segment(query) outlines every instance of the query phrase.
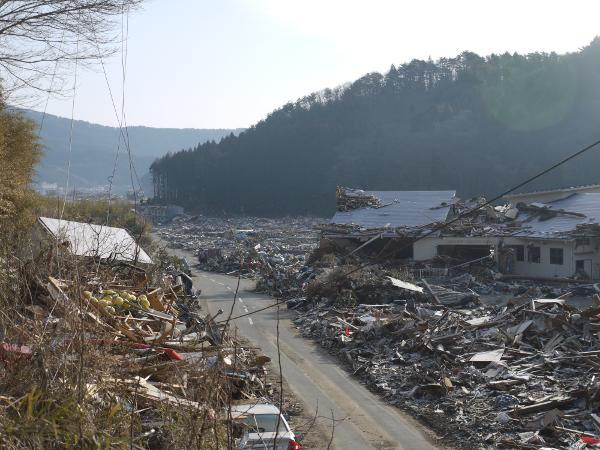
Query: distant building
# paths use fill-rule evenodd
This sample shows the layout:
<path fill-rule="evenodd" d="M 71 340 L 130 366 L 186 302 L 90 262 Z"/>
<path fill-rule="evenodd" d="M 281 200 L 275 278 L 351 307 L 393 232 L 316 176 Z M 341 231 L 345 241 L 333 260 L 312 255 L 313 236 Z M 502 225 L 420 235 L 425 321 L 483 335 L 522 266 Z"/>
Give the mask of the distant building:
<path fill-rule="evenodd" d="M 139 209 L 141 213 L 146 219 L 155 224 L 167 222 L 171 220 L 176 217 L 184 214 L 184 208 L 180 206 L 174 205 L 150 205 L 146 204 L 144 205 L 140 205 Z"/>
<path fill-rule="evenodd" d="M 98 258 L 105 260 L 136 262 L 144 264 L 151 264 L 152 260 L 146 252 L 140 247 L 126 230 L 120 228 L 44 217 L 40 217 L 34 230 L 34 254 L 38 253 L 45 247 L 49 245 L 59 245 L 62 250 L 74 256 Z"/>
<path fill-rule="evenodd" d="M 452 235 L 428 237 L 414 243 L 414 260 L 428 260 L 438 255 L 445 254 L 450 250 L 455 251 L 477 250 L 482 254 L 493 250 L 498 262 L 498 268 L 502 273 L 545 278 L 571 278 L 575 276 L 592 279 L 600 279 L 600 193 L 593 192 L 585 193 L 572 192 L 567 197 L 545 203 L 538 202 L 529 204 L 519 201 L 520 206 L 518 214 L 515 219 L 500 224 L 490 224 L 489 228 L 479 235 L 463 236 Z"/>

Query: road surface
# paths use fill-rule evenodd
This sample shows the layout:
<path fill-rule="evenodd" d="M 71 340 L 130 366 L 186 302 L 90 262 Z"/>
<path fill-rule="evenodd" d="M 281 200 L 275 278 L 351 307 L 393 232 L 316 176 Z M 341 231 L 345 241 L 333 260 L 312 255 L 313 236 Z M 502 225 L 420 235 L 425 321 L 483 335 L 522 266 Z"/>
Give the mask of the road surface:
<path fill-rule="evenodd" d="M 332 410 L 336 421 L 332 447 L 339 449 L 436 449 L 421 431 L 422 427 L 396 409 L 384 403 L 342 369 L 337 361 L 315 344 L 299 335 L 290 320 L 292 313 L 283 305 L 280 310 L 280 344 L 283 375 L 296 397 L 304 402 L 309 415 L 314 415 L 318 404 L 320 420 L 331 431 L 331 419 Z M 233 321 L 239 333 L 261 348 L 264 353 L 272 359 L 274 368 L 278 368 L 276 338 L 277 308 L 273 307 Z M 224 311 L 222 317 L 226 318 L 230 311 L 238 278 L 196 271 L 195 284 L 202 289 L 201 298 L 212 315 L 220 309 Z M 274 303 L 273 298 L 251 292 L 254 283 L 242 278 L 234 310 L 233 317 L 249 313 Z"/>
<path fill-rule="evenodd" d="M 282 305 L 280 312 L 280 343 L 282 371 L 289 387 L 298 399 L 303 402 L 308 415 L 314 416 L 318 408 L 319 421 L 331 435 L 332 413 L 335 420 L 335 426 L 332 449 L 347 450 L 379 449 L 432 450 L 440 447 L 432 443 L 434 436 L 414 420 L 396 408 L 386 404 L 343 370 L 336 359 L 310 340 L 304 338 L 298 333 L 290 319 L 293 313 Z M 253 343 L 272 359 L 273 369 L 278 370 L 276 336 L 277 308 L 273 307 L 232 321 L 232 325 L 238 328 L 238 333 Z M 217 320 L 226 318 L 231 308 L 238 278 L 194 270 L 193 277 L 195 287 L 203 290 L 200 299 L 203 308 L 214 315 L 221 308 L 224 312 Z M 232 317 L 249 313 L 276 302 L 272 297 L 251 292 L 254 286 L 253 282 L 242 278 Z M 179 255 L 191 260 L 190 256 L 177 251 Z M 327 448 L 328 442 L 324 442 L 322 448 Z"/>

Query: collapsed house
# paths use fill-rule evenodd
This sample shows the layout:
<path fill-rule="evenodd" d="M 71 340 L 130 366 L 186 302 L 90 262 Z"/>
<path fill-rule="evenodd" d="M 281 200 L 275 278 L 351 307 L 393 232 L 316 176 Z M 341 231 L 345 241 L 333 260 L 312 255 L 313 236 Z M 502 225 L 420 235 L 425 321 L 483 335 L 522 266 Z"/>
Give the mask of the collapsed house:
<path fill-rule="evenodd" d="M 322 226 L 321 246 L 331 242 L 338 246 L 345 247 L 352 253 L 368 248 L 370 254 L 408 258 L 412 256 L 412 243 L 421 230 L 432 224 L 444 222 L 454 214 L 455 191 L 366 191 L 339 187 L 336 192 L 337 202 L 337 210 L 329 224 Z"/>
<path fill-rule="evenodd" d="M 488 258 L 493 260 L 496 270 L 506 275 L 541 278 L 568 279 L 575 277 L 589 279 L 600 279 L 600 192 L 595 192 L 595 187 L 585 186 L 579 191 L 575 188 L 511 196 L 507 205 L 494 207 L 488 205 L 471 214 L 461 215 L 485 203 L 484 198 L 460 202 L 451 191 L 363 191 L 344 188 L 338 188 L 338 209 L 329 224 L 322 227 L 321 247 L 333 243 L 339 247 L 348 248 L 350 254 L 369 248 L 368 256 L 405 258 L 420 262 L 429 261 L 437 257 L 446 257 L 461 261 L 474 261 Z M 519 200 L 539 199 L 548 201 L 527 203 Z M 443 223 L 461 218 L 442 228 Z M 343 201 L 352 197 L 352 204 Z M 368 200 L 358 200 L 354 197 L 364 197 Z"/>
<path fill-rule="evenodd" d="M 39 217 L 33 232 L 33 255 L 36 256 L 47 247 L 55 247 L 74 256 L 96 258 L 103 260 L 133 262 L 148 264 L 152 263 L 150 256 L 142 249 L 125 229 L 87 223 L 44 217 Z"/>

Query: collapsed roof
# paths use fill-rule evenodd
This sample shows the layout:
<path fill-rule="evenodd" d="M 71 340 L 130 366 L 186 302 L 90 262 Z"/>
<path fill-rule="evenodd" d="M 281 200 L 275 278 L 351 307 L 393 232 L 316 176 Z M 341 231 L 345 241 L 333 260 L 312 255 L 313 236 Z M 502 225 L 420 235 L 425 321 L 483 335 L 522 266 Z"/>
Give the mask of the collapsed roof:
<path fill-rule="evenodd" d="M 349 225 L 356 226 L 362 229 L 403 228 L 412 228 L 446 221 L 451 207 L 455 200 L 456 191 L 367 191 L 339 187 L 337 192 L 338 210 L 329 223 L 336 225 Z"/>
<path fill-rule="evenodd" d="M 566 197 L 543 203 L 517 203 L 516 207 L 508 205 L 495 208 L 488 206 L 470 214 L 467 214 L 486 201 L 482 198 L 460 202 L 455 196 L 455 191 L 367 191 L 345 188 L 337 188 L 337 211 L 325 229 L 340 231 L 351 229 L 357 231 L 389 230 L 399 234 L 416 236 L 432 226 L 442 224 L 451 218 L 460 217 L 460 220 L 439 231 L 445 236 L 480 236 L 497 237 L 504 236 L 527 237 L 543 239 L 563 239 L 581 236 L 600 236 L 600 192 L 574 192 Z"/>
<path fill-rule="evenodd" d="M 119 228 L 52 218 L 40 217 L 39 222 L 43 229 L 53 238 L 62 242 L 68 242 L 70 252 L 74 255 L 88 257 L 98 257 L 102 259 L 110 259 L 120 261 L 135 261 L 146 264 L 151 264 L 152 260 L 144 250 L 140 247 L 126 230 Z"/>
<path fill-rule="evenodd" d="M 523 230 L 516 233 L 515 236 L 526 236 L 540 238 L 557 238 L 574 233 L 580 230 L 584 236 L 591 226 L 600 224 L 600 193 L 575 193 L 563 199 L 541 204 L 533 204 L 528 207 L 519 203 L 517 207 L 520 211 L 516 219 L 522 223 Z M 538 208 L 537 214 L 533 208 Z M 597 231 L 591 234 L 597 235 Z"/>

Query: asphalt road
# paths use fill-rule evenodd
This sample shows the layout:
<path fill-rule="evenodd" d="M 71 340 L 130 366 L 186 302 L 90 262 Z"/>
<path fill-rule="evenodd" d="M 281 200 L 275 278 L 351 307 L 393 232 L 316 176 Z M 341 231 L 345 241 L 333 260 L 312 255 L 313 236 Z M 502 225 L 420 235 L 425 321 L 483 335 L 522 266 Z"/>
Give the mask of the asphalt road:
<path fill-rule="evenodd" d="M 332 448 L 341 449 L 395 449 L 428 450 L 436 448 L 431 442 L 420 425 L 397 409 L 384 403 L 342 369 L 334 358 L 312 342 L 300 336 L 290 320 L 292 313 L 283 305 L 280 309 L 280 338 L 281 360 L 283 375 L 296 397 L 304 402 L 308 413 L 313 416 L 318 409 L 319 420 L 331 434 L 332 416 L 336 419 Z M 277 308 L 273 307 L 233 321 L 240 334 L 262 349 L 264 353 L 272 359 L 274 368 L 278 368 L 276 338 Z M 194 284 L 202 290 L 201 301 L 212 315 L 220 309 L 224 311 L 221 317 L 226 318 L 230 311 L 238 278 L 195 271 Z M 255 311 L 276 302 L 273 298 L 251 292 L 254 283 L 242 278 L 232 317 Z M 327 448 L 327 443 L 323 443 L 323 448 Z"/>
<path fill-rule="evenodd" d="M 434 436 L 413 419 L 396 408 L 386 404 L 343 370 L 333 356 L 328 354 L 316 344 L 300 335 L 290 320 L 293 314 L 283 304 L 280 309 L 280 342 L 282 373 L 295 397 L 304 403 L 306 411 L 311 417 L 318 413 L 319 420 L 329 437 L 334 423 L 332 449 L 347 450 L 379 449 L 432 450 L 440 447 L 433 444 Z M 277 306 L 232 321 L 231 325 L 237 328 L 239 334 L 249 340 L 271 358 L 274 370 L 278 369 L 277 334 Z M 194 288 L 203 290 L 200 299 L 203 309 L 214 315 L 220 308 L 225 312 L 216 319 L 226 319 L 231 309 L 238 278 L 193 270 Z M 254 282 L 242 279 L 232 317 L 254 312 L 276 302 L 272 297 L 253 293 Z M 172 251 L 190 260 L 190 256 L 178 251 Z M 327 448 L 329 442 L 323 442 L 323 449 Z"/>

